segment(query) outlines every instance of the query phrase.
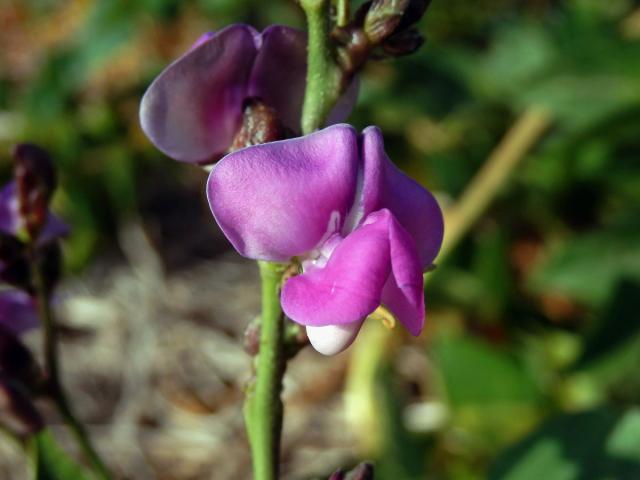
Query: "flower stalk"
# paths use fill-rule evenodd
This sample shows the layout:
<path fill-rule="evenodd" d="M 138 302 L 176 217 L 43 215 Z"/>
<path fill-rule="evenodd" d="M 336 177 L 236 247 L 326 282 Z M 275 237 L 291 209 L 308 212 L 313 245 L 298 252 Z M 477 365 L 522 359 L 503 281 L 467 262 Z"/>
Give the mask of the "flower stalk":
<path fill-rule="evenodd" d="M 335 58 L 335 47 L 331 39 L 330 0 L 301 0 L 300 4 L 306 15 L 308 27 L 308 52 L 307 81 L 302 116 L 302 130 L 304 135 L 319 129 L 323 126 L 327 117 L 338 100 L 343 89 L 343 76 Z"/>
<path fill-rule="evenodd" d="M 282 381 L 286 367 L 286 361 L 284 347 L 284 320 L 279 297 L 282 277 L 286 269 L 286 265 L 276 263 L 259 261 L 262 290 L 262 310 L 259 351 L 255 363 L 255 380 L 248 386 L 244 408 L 244 416 L 253 459 L 253 479 L 258 480 L 274 480 L 278 478 L 283 409 L 281 397 Z"/>
<path fill-rule="evenodd" d="M 37 306 L 43 329 L 44 368 L 47 381 L 47 393 L 57 408 L 62 418 L 90 465 L 98 479 L 107 480 L 111 478 L 109 471 L 92 444 L 86 429 L 74 414 L 61 381 L 59 364 L 58 345 L 58 331 L 51 303 L 50 293 L 45 280 L 37 258 L 35 252 L 31 252 L 30 259 L 31 268 Z"/>

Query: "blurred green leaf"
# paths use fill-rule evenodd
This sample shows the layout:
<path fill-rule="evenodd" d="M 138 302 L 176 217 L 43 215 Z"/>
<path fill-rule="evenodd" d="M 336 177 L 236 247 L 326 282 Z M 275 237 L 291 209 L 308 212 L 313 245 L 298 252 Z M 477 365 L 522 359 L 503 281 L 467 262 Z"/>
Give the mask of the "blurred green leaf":
<path fill-rule="evenodd" d="M 454 407 L 472 404 L 485 405 L 504 403 L 535 403 L 539 398 L 540 394 L 535 382 L 530 373 L 517 358 L 506 351 L 472 338 L 443 338 L 434 343 L 433 348 L 444 380 L 448 399 Z"/>
<path fill-rule="evenodd" d="M 614 226 L 606 230 L 597 231 L 572 239 L 556 250 L 534 273 L 530 279 L 530 286 L 537 292 L 560 292 L 591 306 L 603 305 L 610 297 L 617 283 L 624 277 L 640 280 L 640 230 L 632 224 Z"/>
<path fill-rule="evenodd" d="M 619 413 L 605 408 L 583 413 L 562 415 L 545 422 L 540 428 L 516 445 L 507 450 L 497 461 L 489 473 L 489 480 L 595 480 L 640 478 L 640 409 L 633 409 L 625 413 Z"/>

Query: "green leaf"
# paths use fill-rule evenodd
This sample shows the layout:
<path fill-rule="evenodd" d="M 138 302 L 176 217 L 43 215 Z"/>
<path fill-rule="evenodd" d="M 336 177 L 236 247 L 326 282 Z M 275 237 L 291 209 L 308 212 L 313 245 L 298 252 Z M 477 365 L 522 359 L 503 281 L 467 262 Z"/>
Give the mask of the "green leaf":
<path fill-rule="evenodd" d="M 640 409 L 636 408 L 625 413 L 616 412 L 609 409 L 600 409 L 583 413 L 562 415 L 545 422 L 539 429 L 517 444 L 506 451 L 497 461 L 489 474 L 489 480 L 595 480 L 640 478 Z"/>
<path fill-rule="evenodd" d="M 45 429 L 33 437 L 30 447 L 32 454 L 34 480 L 88 480 L 91 478 L 85 472 L 58 444 L 50 431 Z"/>
<path fill-rule="evenodd" d="M 621 278 L 640 279 L 640 233 L 634 225 L 615 227 L 574 238 L 551 254 L 547 261 L 536 270 L 530 280 L 530 287 L 539 292 L 550 291 L 560 292 L 588 305 L 597 306 L 603 305 L 610 297 Z"/>
<path fill-rule="evenodd" d="M 485 405 L 505 403 L 534 403 L 539 397 L 539 391 L 530 373 L 519 360 L 508 352 L 491 346 L 483 342 L 469 338 L 442 338 L 434 344 L 434 349 L 443 377 L 449 400 L 454 406 L 475 405 Z"/>

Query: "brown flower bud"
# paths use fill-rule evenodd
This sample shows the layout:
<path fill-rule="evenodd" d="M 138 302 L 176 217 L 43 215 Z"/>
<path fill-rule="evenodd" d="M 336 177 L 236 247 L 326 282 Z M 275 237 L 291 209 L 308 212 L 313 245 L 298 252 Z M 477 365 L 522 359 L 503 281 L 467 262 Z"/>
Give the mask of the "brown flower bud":
<path fill-rule="evenodd" d="M 400 32 L 393 35 L 382 43 L 383 50 L 387 55 L 396 57 L 411 54 L 418 50 L 424 44 L 424 37 L 419 33 L 417 29 L 411 28 L 411 29 Z"/>
<path fill-rule="evenodd" d="M 331 475 L 328 480 L 345 480 L 345 472 L 341 469 L 339 469 Z"/>
<path fill-rule="evenodd" d="M 15 163 L 14 170 L 14 176 L 17 184 L 19 211 L 27 231 L 31 239 L 35 240 L 47 219 L 49 202 L 56 187 L 56 177 L 54 168 L 48 153 L 38 146 L 31 144 L 20 144 L 13 148 L 13 155 Z"/>
<path fill-rule="evenodd" d="M 347 477 L 347 480 L 374 480 L 374 468 L 372 464 L 367 462 L 363 462 L 351 471 Z"/>
<path fill-rule="evenodd" d="M 241 128 L 237 134 L 229 150 L 234 151 L 246 147 L 254 145 L 267 143 L 286 138 L 286 130 L 278 118 L 276 112 L 258 98 L 250 98 L 245 101 Z"/>
<path fill-rule="evenodd" d="M 363 27 L 364 31 L 371 43 L 375 45 L 379 44 L 395 32 L 402 18 L 405 11 L 409 5 L 409 0 L 373 0 L 365 18 Z"/>

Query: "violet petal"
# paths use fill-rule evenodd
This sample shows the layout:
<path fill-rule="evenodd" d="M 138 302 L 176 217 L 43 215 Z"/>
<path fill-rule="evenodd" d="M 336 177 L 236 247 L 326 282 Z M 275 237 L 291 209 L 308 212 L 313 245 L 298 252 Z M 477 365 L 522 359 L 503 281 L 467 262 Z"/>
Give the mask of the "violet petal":
<path fill-rule="evenodd" d="M 239 24 L 230 26 L 212 35 L 171 64 L 153 82 L 143 97 L 140 109 L 140 119 L 143 130 L 155 145 L 167 155 L 177 160 L 187 162 L 205 162 L 225 152 L 231 143 L 241 121 L 242 104 L 246 96 L 249 78 L 257 50 L 254 38 L 257 32 L 248 25 Z"/>
<path fill-rule="evenodd" d="M 23 333 L 38 326 L 39 323 L 35 303 L 33 299 L 27 294 L 18 290 L 8 290 L 0 292 L 0 325 L 14 335 L 18 335 Z"/>
<path fill-rule="evenodd" d="M 301 132 L 300 123 L 306 83 L 306 34 L 299 30 L 279 25 L 267 27 L 262 33 L 262 44 L 255 59 L 248 92 L 249 96 L 261 98 L 268 106 L 276 110 L 279 118 L 287 128 L 295 132 Z"/>
<path fill-rule="evenodd" d="M 207 186 L 207 195 L 213 215 L 227 237 L 239 253 L 249 258 L 276 261 L 284 261 L 313 249 L 332 234 L 339 231 L 354 200 L 358 163 L 358 144 L 356 131 L 347 125 L 337 125 L 303 137 L 249 147 L 227 155 L 212 169 Z"/>
<path fill-rule="evenodd" d="M 363 132 L 362 146 L 364 159 L 363 216 L 382 208 L 388 208 L 413 238 L 420 254 L 423 269 L 432 264 L 441 246 L 444 230 L 444 224 L 441 209 L 432 194 L 422 186 L 399 170 L 390 160 L 385 152 L 382 134 L 377 127 L 368 127 Z"/>

